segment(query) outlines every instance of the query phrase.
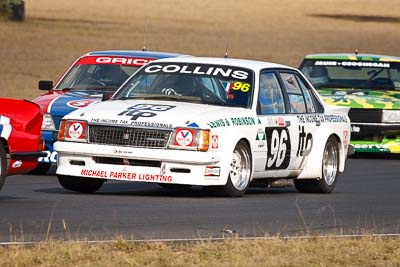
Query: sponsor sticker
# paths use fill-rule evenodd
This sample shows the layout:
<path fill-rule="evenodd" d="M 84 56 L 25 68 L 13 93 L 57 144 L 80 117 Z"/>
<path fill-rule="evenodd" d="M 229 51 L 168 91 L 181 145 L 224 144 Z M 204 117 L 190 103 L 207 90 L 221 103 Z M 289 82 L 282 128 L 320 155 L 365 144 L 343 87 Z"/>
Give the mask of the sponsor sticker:
<path fill-rule="evenodd" d="M 375 62 L 357 61 L 315 61 L 314 65 L 317 66 L 334 66 L 353 67 L 362 67 L 381 68 L 390 68 L 390 63 Z"/>
<path fill-rule="evenodd" d="M 275 125 L 277 126 L 281 126 L 281 127 L 285 126 L 285 122 L 283 118 L 282 117 L 279 117 L 275 118 Z"/>
<path fill-rule="evenodd" d="M 88 56 L 80 59 L 77 63 L 77 65 L 86 64 L 114 64 L 118 65 L 137 66 L 142 66 L 147 64 L 154 60 L 153 59 L 147 58 L 137 58 L 125 57 L 117 56 L 119 57 L 111 56 L 100 56 L 102 57 L 94 56 Z"/>
<path fill-rule="evenodd" d="M 148 66 L 144 69 L 144 72 L 152 74 L 155 73 L 163 73 L 170 74 L 175 73 L 196 75 L 203 76 L 214 76 L 223 79 L 244 80 L 248 80 L 251 75 L 249 70 L 241 68 L 230 66 L 209 65 L 205 64 L 199 64 L 195 63 L 191 64 L 183 63 L 161 63 L 157 64 L 153 64 Z M 246 83 L 241 83 L 236 85 L 237 90 L 240 90 L 244 92 L 250 91 L 251 85 Z"/>
<path fill-rule="evenodd" d="M 158 112 L 162 112 L 167 111 L 173 108 L 175 108 L 175 106 L 169 105 L 162 105 L 156 104 L 158 105 L 150 104 L 137 104 L 137 105 L 130 107 L 118 114 L 118 116 L 131 116 L 131 120 L 137 120 L 138 118 L 147 117 L 152 117 L 157 116 Z"/>
<path fill-rule="evenodd" d="M 124 180 L 131 181 L 154 182 L 158 182 L 169 183 L 173 182 L 173 177 L 169 175 L 156 174 L 146 173 L 139 173 L 126 171 L 125 167 L 120 171 L 116 170 L 110 171 L 90 169 L 82 169 L 79 176 L 89 177 L 93 177 L 107 179 Z"/>
<path fill-rule="evenodd" d="M 83 122 L 75 122 L 71 124 L 70 124 L 68 128 L 67 134 L 67 138 L 76 139 L 80 139 L 83 135 L 85 123 Z"/>
<path fill-rule="evenodd" d="M 212 135 L 212 148 L 214 149 L 218 149 L 218 135 Z"/>
<path fill-rule="evenodd" d="M 70 101 L 65 104 L 68 106 L 74 108 L 81 108 L 86 107 L 91 104 L 95 102 L 99 102 L 98 101 L 92 100 L 72 100 L 74 101 Z"/>
<path fill-rule="evenodd" d="M 351 128 L 351 132 L 359 133 L 361 129 L 360 128 L 360 127 L 352 125 Z"/>
<path fill-rule="evenodd" d="M 57 152 L 55 151 L 51 152 L 49 151 L 42 151 L 46 153 L 46 155 L 47 156 L 38 158 L 39 163 L 40 162 L 47 163 L 56 163 L 57 161 Z"/>
<path fill-rule="evenodd" d="M 346 130 L 344 131 L 343 132 L 343 138 L 344 136 L 343 144 L 346 149 L 348 146 L 348 138 L 349 134 L 347 130 Z"/>
<path fill-rule="evenodd" d="M 194 137 L 194 130 L 188 129 L 177 129 L 177 132 L 175 136 L 174 145 L 183 146 L 191 146 L 193 145 Z"/>
<path fill-rule="evenodd" d="M 206 165 L 205 170 L 204 176 L 220 176 L 220 167 L 214 166 L 207 166 Z"/>
<path fill-rule="evenodd" d="M 15 161 L 12 165 L 12 168 L 18 168 L 22 166 L 22 161 L 18 160 L 19 161 Z"/>

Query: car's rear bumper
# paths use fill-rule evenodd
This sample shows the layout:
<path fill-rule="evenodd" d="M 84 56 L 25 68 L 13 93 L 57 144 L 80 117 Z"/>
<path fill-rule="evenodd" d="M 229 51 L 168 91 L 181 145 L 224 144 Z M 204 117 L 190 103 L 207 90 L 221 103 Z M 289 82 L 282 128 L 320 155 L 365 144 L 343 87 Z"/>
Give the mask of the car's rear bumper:
<path fill-rule="evenodd" d="M 37 152 L 16 152 L 10 153 L 10 158 L 16 160 L 22 160 L 37 159 L 37 158 L 45 156 L 47 154 L 44 152 L 39 151 Z"/>
<path fill-rule="evenodd" d="M 41 163 L 56 163 L 57 161 L 57 152 L 55 152 L 53 147 L 54 143 L 56 140 L 56 136 L 58 132 L 59 131 L 43 131 L 42 129 L 41 133 L 45 142 L 45 151 L 43 151 L 45 154 L 37 160 Z"/>

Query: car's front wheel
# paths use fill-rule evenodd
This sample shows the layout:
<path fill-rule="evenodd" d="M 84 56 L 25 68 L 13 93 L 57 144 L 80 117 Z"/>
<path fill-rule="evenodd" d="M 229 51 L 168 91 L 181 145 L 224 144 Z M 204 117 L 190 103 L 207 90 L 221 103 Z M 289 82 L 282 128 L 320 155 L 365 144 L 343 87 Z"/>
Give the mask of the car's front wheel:
<path fill-rule="evenodd" d="M 73 176 L 58 175 L 57 177 L 59 182 L 63 188 L 73 191 L 79 192 L 82 193 L 93 193 L 100 189 L 103 184 L 105 181 L 104 179 L 90 178 L 77 177 Z"/>
<path fill-rule="evenodd" d="M 318 180 L 316 179 L 304 179 L 294 180 L 294 183 L 297 190 L 301 192 L 312 193 L 331 193 L 334 189 L 336 185 L 339 168 L 339 148 L 337 139 L 333 136 L 330 136 L 325 146 L 322 159 L 322 178 Z"/>
<path fill-rule="evenodd" d="M 251 177 L 252 169 L 252 162 L 251 155 L 249 147 L 245 141 L 241 140 L 236 146 L 233 152 L 232 157 L 230 164 L 229 176 L 226 184 L 217 190 L 225 196 L 235 197 L 239 197 L 243 196 L 247 189 L 249 185 Z"/>
<path fill-rule="evenodd" d="M 8 168 L 7 164 L 6 151 L 3 144 L 2 144 L 0 140 L 0 190 L 3 186 L 6 178 L 7 172 L 7 168 Z"/>

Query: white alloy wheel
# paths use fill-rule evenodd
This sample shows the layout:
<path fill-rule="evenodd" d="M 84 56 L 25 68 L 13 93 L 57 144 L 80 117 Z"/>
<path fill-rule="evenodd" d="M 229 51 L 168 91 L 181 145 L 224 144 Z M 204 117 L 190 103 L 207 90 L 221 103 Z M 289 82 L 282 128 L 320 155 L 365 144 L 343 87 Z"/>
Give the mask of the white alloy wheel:
<path fill-rule="evenodd" d="M 251 162 L 249 153 L 247 148 L 242 145 L 237 145 L 233 153 L 232 159 L 230 165 L 230 171 L 229 173 L 232 184 L 239 192 L 247 188 L 250 179 L 251 173 Z"/>

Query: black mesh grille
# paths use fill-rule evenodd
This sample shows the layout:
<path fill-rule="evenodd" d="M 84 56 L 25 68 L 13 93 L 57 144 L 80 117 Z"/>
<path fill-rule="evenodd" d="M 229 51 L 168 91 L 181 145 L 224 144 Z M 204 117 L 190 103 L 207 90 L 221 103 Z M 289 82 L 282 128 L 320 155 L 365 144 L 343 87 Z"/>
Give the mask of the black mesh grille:
<path fill-rule="evenodd" d="M 167 130 L 136 128 L 117 127 L 111 126 L 105 126 L 89 125 L 89 143 L 102 144 L 124 146 L 137 147 L 141 147 L 162 148 L 166 147 L 171 133 L 171 131 Z"/>
<path fill-rule="evenodd" d="M 381 123 L 382 119 L 382 109 L 371 109 L 363 108 L 365 109 L 359 108 L 351 108 L 349 112 L 349 116 L 352 123 L 356 122 L 371 123 Z"/>

